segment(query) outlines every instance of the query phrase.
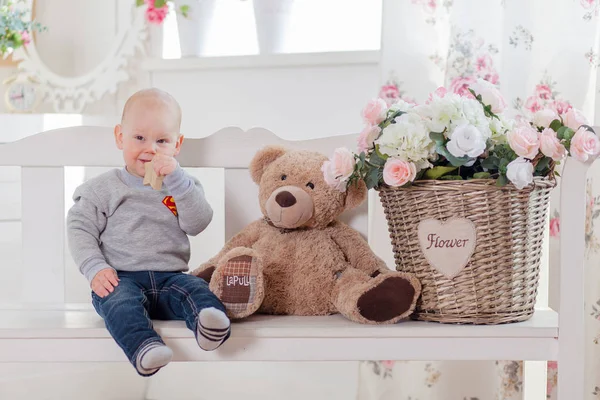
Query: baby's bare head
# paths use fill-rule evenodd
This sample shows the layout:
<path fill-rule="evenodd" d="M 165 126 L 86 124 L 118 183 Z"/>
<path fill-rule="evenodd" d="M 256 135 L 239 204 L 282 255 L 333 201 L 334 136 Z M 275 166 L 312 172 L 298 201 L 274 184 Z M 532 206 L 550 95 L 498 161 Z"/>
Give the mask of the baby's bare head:
<path fill-rule="evenodd" d="M 153 121 L 158 121 L 168 129 L 169 133 L 179 135 L 182 115 L 180 106 L 173 96 L 162 90 L 155 88 L 151 88 L 141 90 L 133 94 L 127 101 L 124 107 L 121 121 L 121 125 L 124 130 L 138 129 L 149 124 L 154 125 Z"/>

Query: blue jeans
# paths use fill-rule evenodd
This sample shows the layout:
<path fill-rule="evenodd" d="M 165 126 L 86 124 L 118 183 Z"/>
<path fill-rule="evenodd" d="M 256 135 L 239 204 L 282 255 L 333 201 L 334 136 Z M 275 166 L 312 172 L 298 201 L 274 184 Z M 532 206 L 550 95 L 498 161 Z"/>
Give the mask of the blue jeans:
<path fill-rule="evenodd" d="M 163 340 L 153 328 L 151 319 L 166 320 L 184 320 L 188 328 L 197 335 L 197 321 L 199 312 L 205 308 L 213 307 L 225 312 L 225 308 L 221 301 L 210 291 L 206 281 L 198 277 L 180 272 L 165 272 L 143 271 L 136 272 L 118 271 L 119 283 L 108 296 L 101 298 L 92 291 L 92 303 L 97 312 L 104 320 L 108 331 L 125 353 L 135 368 L 138 353 L 149 345 L 157 342 L 164 344 Z"/>

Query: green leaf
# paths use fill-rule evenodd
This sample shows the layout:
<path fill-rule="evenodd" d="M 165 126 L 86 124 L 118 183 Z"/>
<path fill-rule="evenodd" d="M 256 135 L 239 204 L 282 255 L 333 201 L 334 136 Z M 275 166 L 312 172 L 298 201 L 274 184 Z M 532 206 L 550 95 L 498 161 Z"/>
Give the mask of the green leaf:
<path fill-rule="evenodd" d="M 505 174 L 500 174 L 500 175 L 497 180 L 496 185 L 500 187 L 502 187 L 508 184 L 509 182 L 509 181 Z"/>
<path fill-rule="evenodd" d="M 183 5 L 180 7 L 180 11 L 184 18 L 188 18 L 189 16 L 190 6 L 188 5 Z"/>
<path fill-rule="evenodd" d="M 557 130 L 557 137 L 561 140 L 565 140 L 570 141 L 576 132 L 572 130 L 572 129 L 566 126 L 563 126 Z"/>
<path fill-rule="evenodd" d="M 466 156 L 460 157 L 456 157 L 451 154 L 444 146 L 438 146 L 436 152 L 437 150 L 437 153 L 443 156 L 454 166 L 459 167 L 467 163 L 470 159 L 470 158 Z"/>
<path fill-rule="evenodd" d="M 498 157 L 494 156 L 489 156 L 481 161 L 481 166 L 489 170 L 494 170 L 498 169 L 499 163 L 500 161 Z"/>
<path fill-rule="evenodd" d="M 369 160 L 370 163 L 380 167 L 382 167 L 385 165 L 386 159 L 380 156 L 378 152 L 379 151 L 376 151 L 372 152 L 370 157 Z"/>
<path fill-rule="evenodd" d="M 535 169 L 537 172 L 541 172 L 543 171 L 549 166 L 551 159 L 550 157 L 545 157 L 541 159 L 536 166 Z"/>
<path fill-rule="evenodd" d="M 549 127 L 555 131 L 556 133 L 561 128 L 562 124 L 560 120 L 559 119 L 555 119 L 550 123 Z"/>
<path fill-rule="evenodd" d="M 457 167 L 449 166 L 436 166 L 432 168 L 427 170 L 426 171 L 424 175 L 425 179 L 438 179 L 443 176 L 450 172 L 451 172 L 457 169 Z"/>
<path fill-rule="evenodd" d="M 161 8 L 165 6 L 167 0 L 154 0 L 155 8 Z"/>
<path fill-rule="evenodd" d="M 446 139 L 443 133 L 441 132 L 430 132 L 429 136 L 436 144 L 436 145 L 440 146 L 444 144 L 446 140 Z"/>
<path fill-rule="evenodd" d="M 439 178 L 441 180 L 463 180 L 463 178 L 459 175 L 446 175 Z"/>
<path fill-rule="evenodd" d="M 377 168 L 372 168 L 367 174 L 365 177 L 365 182 L 368 189 L 371 189 L 377 187 L 379 183 L 379 171 L 381 171 Z"/>
<path fill-rule="evenodd" d="M 560 177 L 561 176 L 558 171 L 555 170 L 554 173 L 556 176 Z"/>
<path fill-rule="evenodd" d="M 489 172 L 478 172 L 473 175 L 474 180 L 475 179 L 490 179 L 491 175 Z"/>
<path fill-rule="evenodd" d="M 139 7 L 144 5 L 145 3 L 145 1 L 143 0 L 136 0 L 136 6 Z"/>

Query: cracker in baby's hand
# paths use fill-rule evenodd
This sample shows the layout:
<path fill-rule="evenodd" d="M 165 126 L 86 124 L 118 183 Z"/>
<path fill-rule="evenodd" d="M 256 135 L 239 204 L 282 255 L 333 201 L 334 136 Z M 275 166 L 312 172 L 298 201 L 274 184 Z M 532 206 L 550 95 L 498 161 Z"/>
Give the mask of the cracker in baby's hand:
<path fill-rule="evenodd" d="M 145 163 L 145 174 L 143 184 L 146 185 L 151 185 L 154 190 L 161 190 L 162 186 L 163 176 L 159 176 L 155 173 L 154 168 L 153 160 L 150 162 Z"/>

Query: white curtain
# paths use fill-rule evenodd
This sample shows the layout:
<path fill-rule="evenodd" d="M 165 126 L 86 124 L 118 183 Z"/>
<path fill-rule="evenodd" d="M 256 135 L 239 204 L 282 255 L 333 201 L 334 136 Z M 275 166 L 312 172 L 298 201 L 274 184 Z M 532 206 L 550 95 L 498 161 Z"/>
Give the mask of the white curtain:
<path fill-rule="evenodd" d="M 583 111 L 590 123 L 600 123 L 600 0 L 384 0 L 382 46 L 382 85 L 379 91 L 381 97 L 391 99 L 398 97 L 419 103 L 424 102 L 430 92 L 442 85 L 460 93 L 466 84 L 478 78 L 483 78 L 499 85 L 514 115 L 528 115 L 541 108 L 549 107 L 562 108 L 571 105 Z M 381 362 L 361 362 L 358 400 L 510 400 L 523 399 L 523 364 L 518 361 L 472 362 Z M 588 218 L 586 226 L 587 259 L 586 272 L 586 400 L 600 399 L 600 229 L 596 221 L 600 214 L 600 167 L 597 163 L 590 173 L 588 187 Z M 559 235 L 558 188 L 553 195 L 551 217 L 551 246 L 550 263 L 558 263 L 557 242 Z M 557 363 L 552 361 L 548 365 L 547 399 L 556 399 Z"/>

